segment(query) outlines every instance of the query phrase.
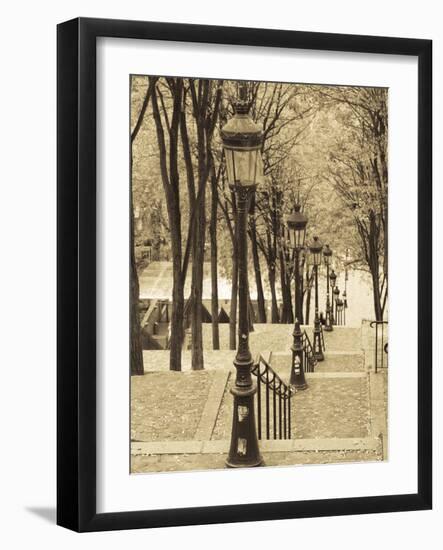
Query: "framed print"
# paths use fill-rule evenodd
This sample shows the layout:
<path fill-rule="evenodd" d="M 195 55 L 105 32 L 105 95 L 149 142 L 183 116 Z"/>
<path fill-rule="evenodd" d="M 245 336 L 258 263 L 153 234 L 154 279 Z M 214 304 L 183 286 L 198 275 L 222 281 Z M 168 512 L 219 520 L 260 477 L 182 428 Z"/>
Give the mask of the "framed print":
<path fill-rule="evenodd" d="M 76 532 L 429 509 L 432 505 L 432 399 L 431 182 L 432 42 L 425 40 L 79 18 L 58 25 L 58 490 L 57 523 Z"/>

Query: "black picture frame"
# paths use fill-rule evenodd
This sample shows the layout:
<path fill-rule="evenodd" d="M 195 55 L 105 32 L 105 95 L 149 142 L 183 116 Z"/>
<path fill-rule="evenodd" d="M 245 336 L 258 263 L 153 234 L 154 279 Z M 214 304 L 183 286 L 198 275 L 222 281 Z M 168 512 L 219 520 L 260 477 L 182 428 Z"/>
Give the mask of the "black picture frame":
<path fill-rule="evenodd" d="M 431 509 L 432 505 L 432 210 L 432 44 L 430 40 L 334 34 L 151 22 L 79 18 L 57 25 L 57 59 L 57 179 L 58 183 L 57 218 L 58 241 L 57 340 L 57 524 L 78 531 L 92 531 L 327 516 Z M 96 41 L 98 37 L 274 47 L 332 51 L 406 55 L 418 57 L 418 408 L 418 493 L 367 497 L 220 506 L 97 514 L 96 506 L 96 251 Z"/>

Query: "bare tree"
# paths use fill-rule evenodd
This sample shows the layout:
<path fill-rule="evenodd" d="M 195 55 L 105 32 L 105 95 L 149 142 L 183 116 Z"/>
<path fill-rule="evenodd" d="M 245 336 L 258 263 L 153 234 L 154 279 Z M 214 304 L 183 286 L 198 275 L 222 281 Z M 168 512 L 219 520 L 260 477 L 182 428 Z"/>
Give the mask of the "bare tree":
<path fill-rule="evenodd" d="M 376 319 L 382 321 L 388 294 L 388 264 L 387 227 L 388 201 L 387 134 L 388 130 L 387 113 L 387 90 L 379 88 L 339 88 L 335 89 L 320 90 L 324 97 L 337 105 L 337 115 L 343 130 L 329 156 L 329 166 L 330 176 L 344 203 L 350 212 L 360 238 L 361 254 L 372 277 L 374 309 Z"/>
<path fill-rule="evenodd" d="M 134 236 L 135 232 L 134 225 L 134 208 L 132 178 L 133 170 L 133 144 L 138 135 L 146 113 L 150 98 L 152 89 L 148 86 L 136 123 L 131 133 L 130 142 L 131 147 L 130 164 L 130 179 L 131 183 L 130 190 L 130 278 L 131 285 L 130 288 L 130 315 L 131 323 L 130 356 L 131 374 L 136 375 L 143 375 L 144 372 L 139 307 L 139 282 L 135 257 Z M 131 87 L 133 82 L 131 79 Z"/>

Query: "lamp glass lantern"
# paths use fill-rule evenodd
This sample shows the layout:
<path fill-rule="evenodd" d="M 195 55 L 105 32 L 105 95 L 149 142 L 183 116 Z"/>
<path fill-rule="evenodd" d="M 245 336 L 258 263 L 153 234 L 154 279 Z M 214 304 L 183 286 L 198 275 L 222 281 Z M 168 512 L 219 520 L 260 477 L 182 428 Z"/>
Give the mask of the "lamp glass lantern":
<path fill-rule="evenodd" d="M 337 277 L 337 276 L 334 270 L 332 270 L 329 277 L 330 279 L 330 285 L 332 289 L 334 289 Z"/>
<path fill-rule="evenodd" d="M 332 251 L 328 244 L 327 243 L 324 247 L 323 252 L 324 262 L 326 266 L 330 265 L 332 255 Z"/>
<path fill-rule="evenodd" d="M 312 259 L 312 264 L 317 267 L 322 264 L 321 263 L 323 246 L 321 242 L 317 236 L 314 236 L 313 241 L 309 247 L 310 255 Z"/>
<path fill-rule="evenodd" d="M 296 204 L 294 209 L 287 218 L 286 222 L 289 240 L 289 244 L 291 248 L 300 250 L 304 247 L 305 241 L 306 231 L 306 227 L 308 222 L 308 218 L 300 211 L 301 208 L 299 204 Z"/>
<path fill-rule="evenodd" d="M 249 113 L 249 103 L 246 97 L 246 87 L 244 83 L 239 87 L 239 98 L 235 104 L 234 108 L 235 112 L 233 117 L 224 125 L 221 131 L 221 137 L 225 154 L 228 182 L 230 186 L 235 186 L 250 187 L 258 185 L 263 182 L 263 164 L 261 150 L 263 139 L 263 132 L 261 127 L 255 123 Z"/>

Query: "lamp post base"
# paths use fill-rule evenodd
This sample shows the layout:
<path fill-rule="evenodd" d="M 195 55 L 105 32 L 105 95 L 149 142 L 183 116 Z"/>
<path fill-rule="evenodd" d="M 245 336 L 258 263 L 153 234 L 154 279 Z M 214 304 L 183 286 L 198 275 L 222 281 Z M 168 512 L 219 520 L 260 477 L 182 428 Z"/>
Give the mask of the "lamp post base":
<path fill-rule="evenodd" d="M 294 358 L 299 354 L 303 353 L 293 346 L 292 349 L 293 355 L 289 385 L 296 391 L 304 390 L 308 388 L 308 384 L 306 383 L 304 371 L 301 358 L 297 363 Z"/>
<path fill-rule="evenodd" d="M 246 463 L 247 462 L 242 462 L 232 461 L 228 458 L 225 462 L 226 467 L 229 468 L 241 468 L 248 467 L 248 468 L 264 466 L 264 462 L 262 457 L 260 456 L 257 460 L 256 462 L 250 461 Z"/>
<path fill-rule="evenodd" d="M 290 384 L 292 388 L 293 388 L 295 392 L 302 391 L 306 390 L 308 388 L 308 384 L 305 382 L 301 384 Z"/>
<path fill-rule="evenodd" d="M 324 360 L 323 349 L 321 334 L 320 322 L 317 313 L 316 315 L 314 325 L 313 351 L 313 354 L 316 360 L 319 362 Z"/>
<path fill-rule="evenodd" d="M 227 467 L 233 468 L 248 467 L 256 467 L 263 464 L 263 459 L 259 450 L 258 439 L 256 429 L 254 405 L 254 395 L 256 392 L 256 386 L 243 387 L 236 385 L 230 391 L 234 398 L 233 417 L 231 437 L 231 443 L 229 453 L 225 463 Z"/>
<path fill-rule="evenodd" d="M 296 317 L 293 335 L 294 339 L 291 349 L 292 353 L 292 360 L 290 378 L 290 386 L 296 391 L 305 390 L 308 386 L 305 379 L 303 364 L 303 351 L 302 334 L 298 318 Z"/>
<path fill-rule="evenodd" d="M 325 322 L 324 331 L 329 332 L 333 331 L 333 323 L 332 312 L 329 297 L 329 292 L 327 295 L 326 309 Z"/>

